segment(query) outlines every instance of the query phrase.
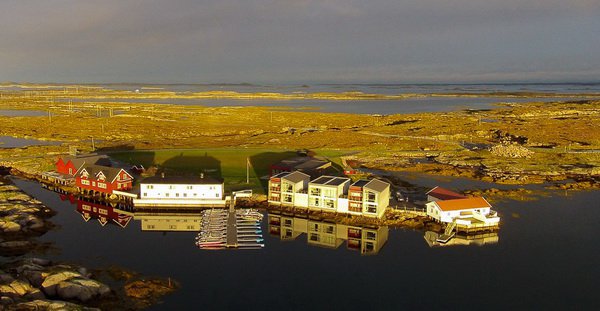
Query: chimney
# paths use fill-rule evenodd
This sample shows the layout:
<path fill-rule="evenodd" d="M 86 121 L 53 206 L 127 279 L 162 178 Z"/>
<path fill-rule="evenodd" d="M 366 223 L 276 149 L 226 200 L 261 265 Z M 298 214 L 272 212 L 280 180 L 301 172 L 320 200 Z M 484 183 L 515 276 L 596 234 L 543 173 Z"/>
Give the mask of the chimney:
<path fill-rule="evenodd" d="M 165 178 L 165 174 L 163 171 L 161 174 L 161 178 Z"/>

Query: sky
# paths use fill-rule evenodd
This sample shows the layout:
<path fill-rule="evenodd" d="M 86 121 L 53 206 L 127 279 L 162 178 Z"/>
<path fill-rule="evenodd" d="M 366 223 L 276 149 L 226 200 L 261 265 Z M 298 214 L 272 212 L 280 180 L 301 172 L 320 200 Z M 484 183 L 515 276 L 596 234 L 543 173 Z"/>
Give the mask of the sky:
<path fill-rule="evenodd" d="M 600 81 L 600 0 L 265 0 L 101 0 L 0 0 L 0 81 L 80 83 L 125 82 L 156 83 L 447 83 Z"/>

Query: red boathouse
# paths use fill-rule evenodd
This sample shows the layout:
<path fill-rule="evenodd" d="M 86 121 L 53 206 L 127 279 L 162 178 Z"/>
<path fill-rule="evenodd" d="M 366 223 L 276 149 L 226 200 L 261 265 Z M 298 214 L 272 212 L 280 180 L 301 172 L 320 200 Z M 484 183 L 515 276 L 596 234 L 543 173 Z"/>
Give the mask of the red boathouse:
<path fill-rule="evenodd" d="M 133 177 L 123 169 L 108 167 L 97 165 L 86 165 L 79 170 L 76 177 L 76 186 L 81 193 L 91 195 L 100 195 L 106 197 L 112 194 L 116 190 L 126 191 L 132 188 Z"/>

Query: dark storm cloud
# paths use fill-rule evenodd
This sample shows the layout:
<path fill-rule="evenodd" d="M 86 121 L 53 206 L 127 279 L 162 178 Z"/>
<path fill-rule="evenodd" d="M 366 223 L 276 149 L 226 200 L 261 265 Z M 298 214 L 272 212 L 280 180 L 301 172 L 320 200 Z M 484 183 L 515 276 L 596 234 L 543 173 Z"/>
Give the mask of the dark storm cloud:
<path fill-rule="evenodd" d="M 421 0 L 407 1 L 387 0 L 355 1 L 321 0 L 268 1 L 264 0 L 178 1 L 124 0 L 84 1 L 78 0 L 12 1 L 0 1 L 0 80 L 39 81 L 91 81 L 192 82 L 380 81 L 401 82 L 427 81 L 572 80 L 598 80 L 600 76 L 600 18 L 600 1 L 584 0 L 569 1 L 547 0 L 531 1 Z"/>

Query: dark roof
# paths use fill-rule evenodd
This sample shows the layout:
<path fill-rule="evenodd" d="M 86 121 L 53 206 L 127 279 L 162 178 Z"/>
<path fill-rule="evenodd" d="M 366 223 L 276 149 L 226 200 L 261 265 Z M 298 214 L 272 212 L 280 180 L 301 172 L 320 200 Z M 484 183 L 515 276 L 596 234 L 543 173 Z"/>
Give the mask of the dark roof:
<path fill-rule="evenodd" d="M 319 159 L 311 157 L 293 157 L 295 158 L 286 159 L 274 164 L 273 166 L 278 167 L 285 167 L 291 170 L 314 170 L 318 169 L 325 168 L 331 164 L 329 161 Z"/>
<path fill-rule="evenodd" d="M 337 186 L 346 182 L 350 180 L 349 178 L 330 176 L 322 176 L 314 180 L 309 183 L 316 184 L 333 186 Z"/>
<path fill-rule="evenodd" d="M 274 175 L 270 178 L 281 178 L 289 174 L 289 172 L 283 172 L 279 173 L 275 175 Z"/>
<path fill-rule="evenodd" d="M 426 193 L 428 195 L 436 198 L 440 200 L 446 200 L 461 199 L 466 198 L 466 196 L 438 186 L 437 186 L 432 189 Z"/>
<path fill-rule="evenodd" d="M 92 165 L 111 166 L 112 164 L 109 157 L 105 155 L 91 154 L 86 155 L 62 157 L 63 161 L 66 163 L 70 160 L 77 169 L 81 168 L 84 165 Z"/>
<path fill-rule="evenodd" d="M 294 183 L 298 183 L 298 182 L 306 180 L 308 181 L 310 178 L 310 176 L 304 173 L 297 171 L 293 171 L 295 172 L 287 173 L 285 174 L 287 175 L 280 177 L 283 179 L 290 181 Z"/>
<path fill-rule="evenodd" d="M 381 193 L 382 192 L 386 190 L 386 189 L 390 187 L 389 183 L 382 181 L 378 179 L 371 179 L 365 186 L 365 188 L 371 189 Z"/>
<path fill-rule="evenodd" d="M 106 179 L 107 180 L 111 182 L 116 178 L 122 169 L 98 165 L 86 165 L 81 169 L 87 171 L 90 176 L 94 176 L 94 177 L 100 172 L 101 172 L 105 175 Z"/>
<path fill-rule="evenodd" d="M 191 184 L 189 185 L 198 184 L 222 184 L 224 180 L 217 178 L 211 176 L 205 175 L 201 178 L 200 176 L 165 176 L 157 175 L 150 177 L 146 178 L 139 183 L 146 184 Z"/>
<path fill-rule="evenodd" d="M 368 183 L 370 182 L 367 180 L 362 179 L 360 180 L 359 180 L 353 183 L 351 186 L 359 187 L 363 187 Z"/>
<path fill-rule="evenodd" d="M 330 181 L 333 177 L 329 176 L 322 176 L 312 181 L 311 182 L 311 183 L 318 184 L 324 184 Z"/>

